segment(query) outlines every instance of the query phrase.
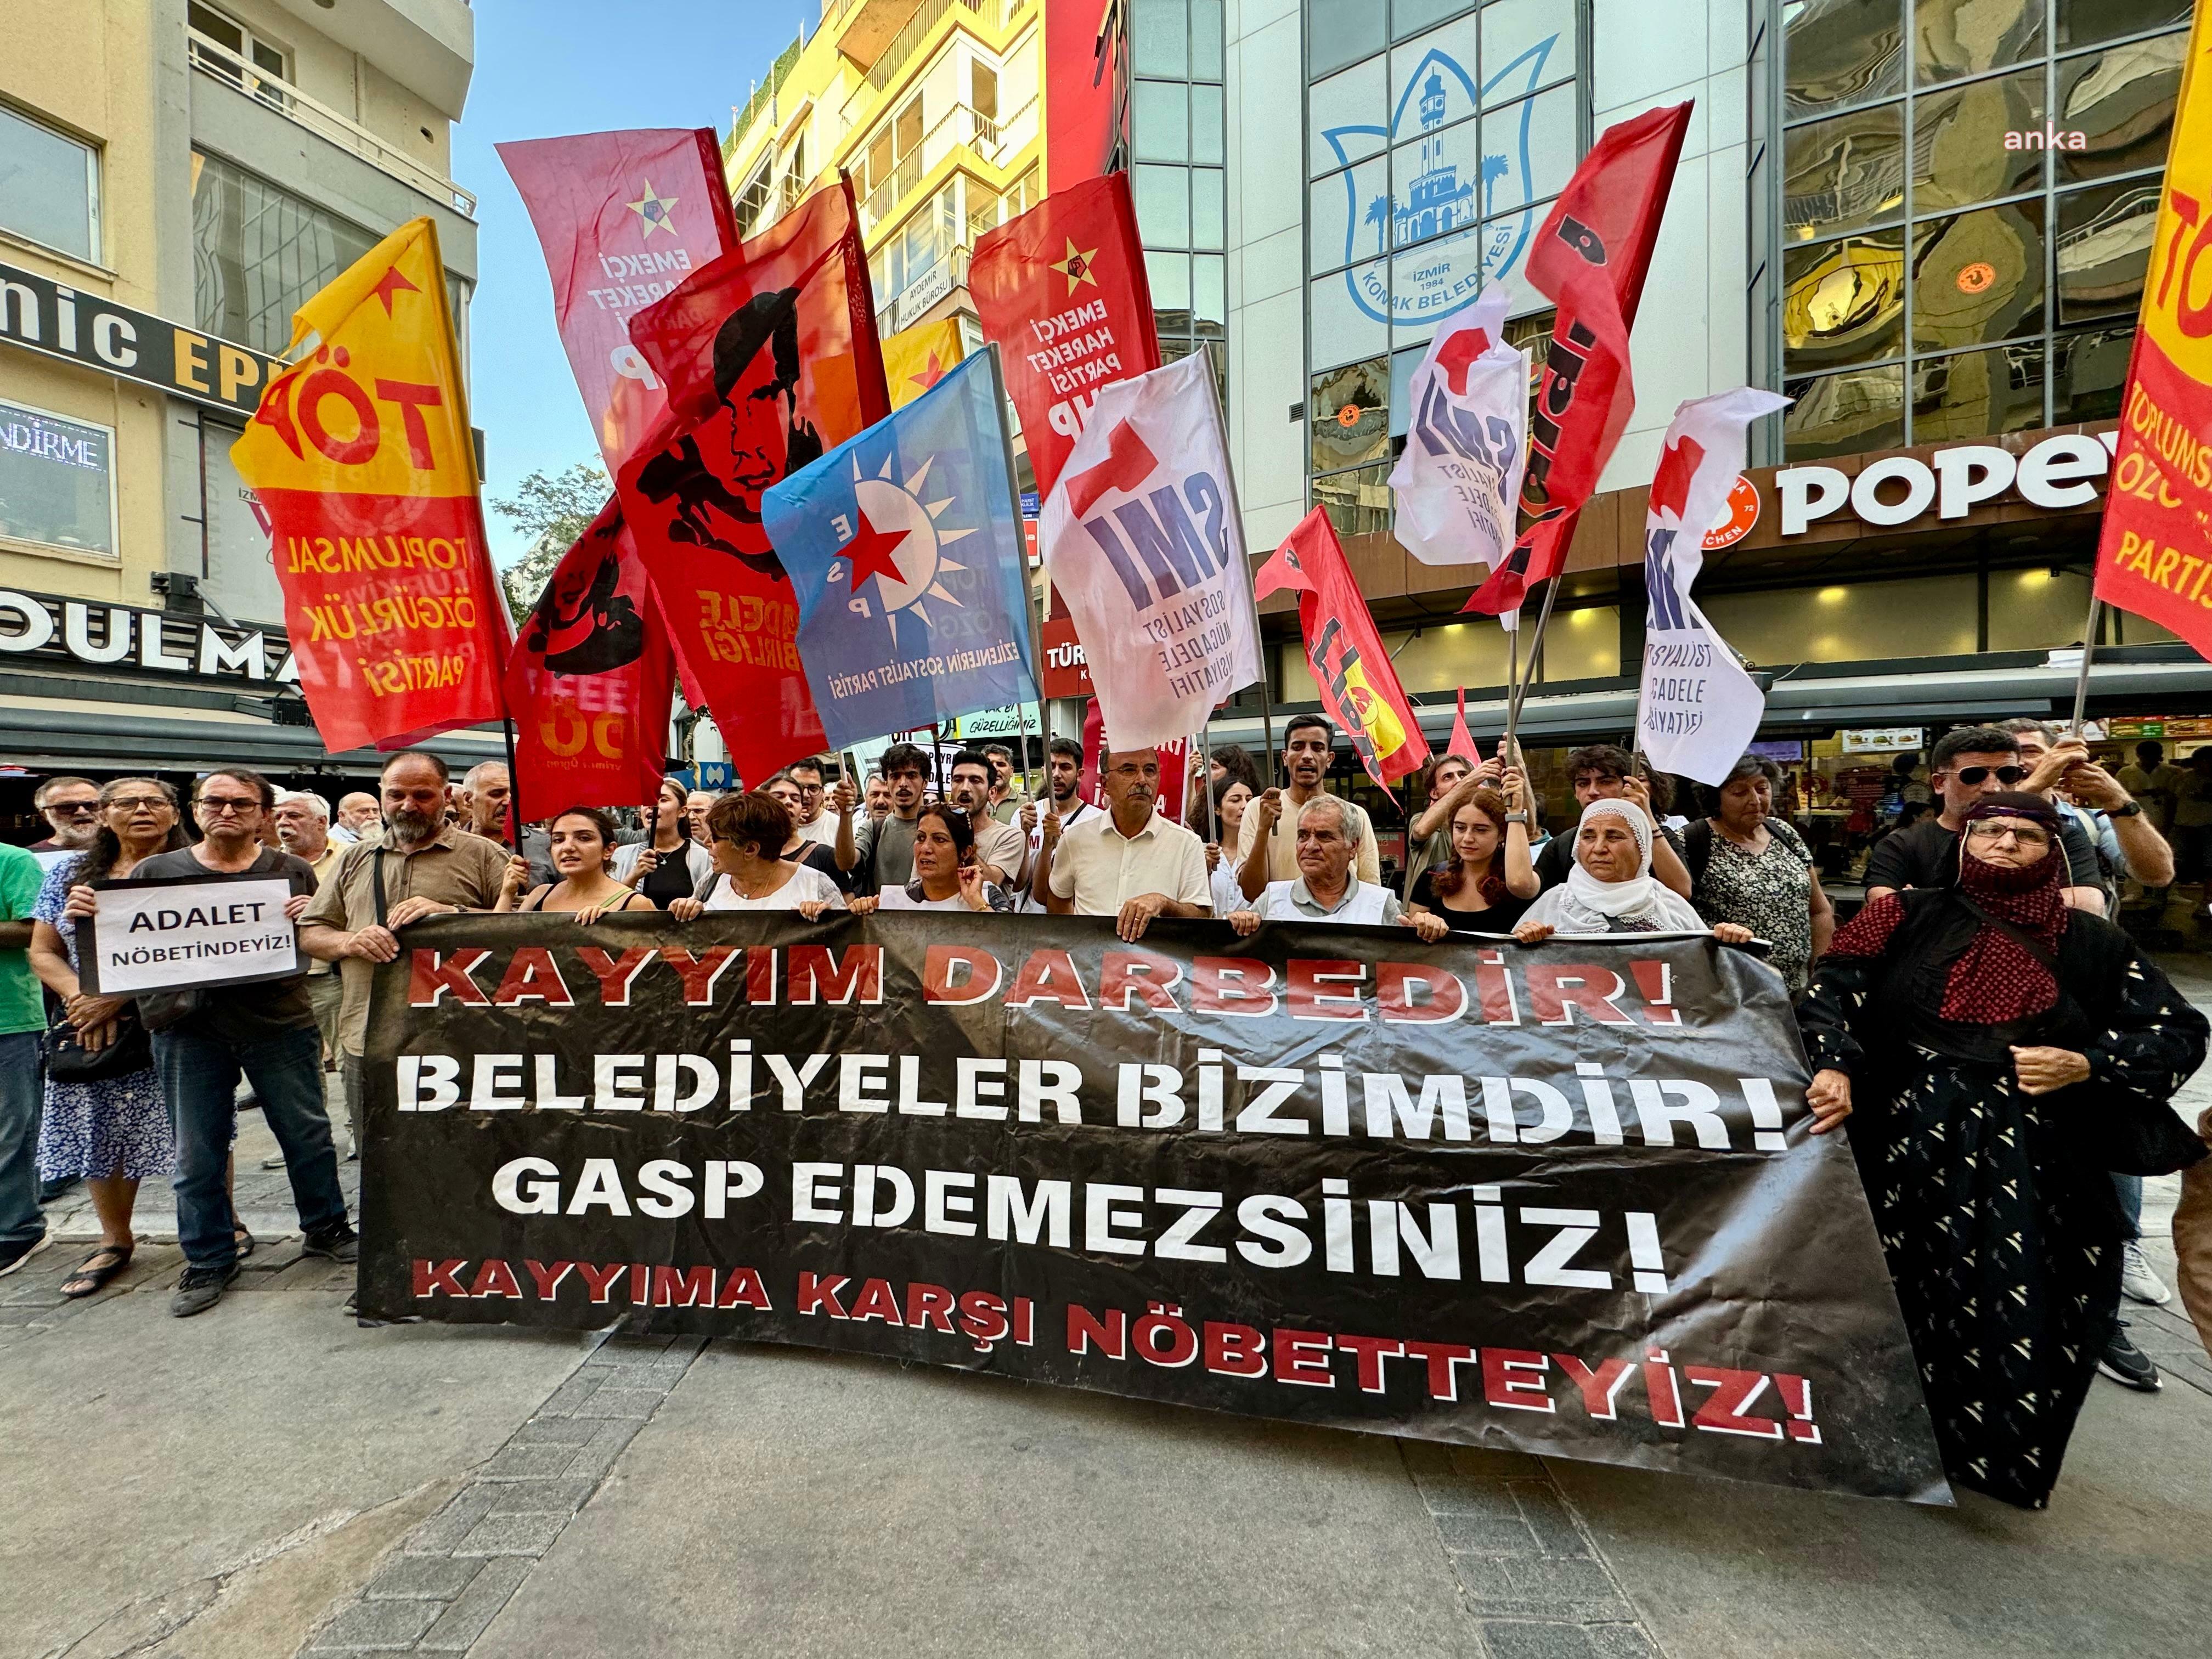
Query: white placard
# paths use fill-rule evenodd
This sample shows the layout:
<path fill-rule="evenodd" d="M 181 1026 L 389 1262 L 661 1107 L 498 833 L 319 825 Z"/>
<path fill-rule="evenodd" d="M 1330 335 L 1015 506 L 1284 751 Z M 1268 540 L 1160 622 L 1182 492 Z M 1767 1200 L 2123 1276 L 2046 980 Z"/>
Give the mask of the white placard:
<path fill-rule="evenodd" d="M 87 991 L 97 995 L 122 996 L 277 978 L 304 971 L 295 926 L 283 913 L 293 887 L 284 877 L 211 877 L 98 884 L 94 916 L 79 926 L 79 955 Z"/>

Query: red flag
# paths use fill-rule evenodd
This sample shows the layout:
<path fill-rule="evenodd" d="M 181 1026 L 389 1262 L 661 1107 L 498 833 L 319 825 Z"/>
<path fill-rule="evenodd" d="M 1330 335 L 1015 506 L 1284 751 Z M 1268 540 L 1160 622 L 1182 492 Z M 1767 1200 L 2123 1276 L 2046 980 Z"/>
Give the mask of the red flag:
<path fill-rule="evenodd" d="M 968 283 L 986 337 L 1000 343 L 1006 389 L 1019 415 L 1041 497 L 1049 495 L 1101 386 L 1160 367 L 1150 292 L 1126 174 L 1115 173 L 1087 180 L 1049 195 L 1028 212 L 977 239 Z"/>
<path fill-rule="evenodd" d="M 1648 112 L 1607 130 L 1587 155 L 1543 223 L 1528 258 L 1528 279 L 1558 307 L 1531 424 L 1531 453 L 1522 489 L 1521 510 L 1536 519 L 1463 609 L 1492 616 L 1518 609 L 1528 587 L 1559 574 L 1581 509 L 1592 492 L 1635 406 L 1628 341 L 1692 106 L 1688 103 Z"/>
<path fill-rule="evenodd" d="M 1054 180 L 1066 185 L 1098 176 L 1109 165 L 1119 132 L 1116 93 L 1123 82 L 1123 67 L 1117 60 L 1127 49 L 1118 6 L 1102 6 L 1098 0 L 1046 0 L 1044 60 L 1046 146 Z"/>
<path fill-rule="evenodd" d="M 545 254 L 561 337 L 611 475 L 653 434 L 668 406 L 663 385 L 629 337 L 627 323 L 636 312 L 737 246 L 738 239 L 713 129 L 613 131 L 504 143 L 495 146 L 523 199 Z"/>
<path fill-rule="evenodd" d="M 653 614 L 650 583 L 623 528 L 618 501 L 612 498 L 563 557 L 524 619 L 504 676 L 504 696 L 516 727 L 517 796 L 541 817 L 574 805 L 630 805 L 653 799 L 663 773 L 674 667 L 667 635 Z"/>
<path fill-rule="evenodd" d="M 1306 652 L 1327 714 L 1350 737 L 1368 773 L 1385 788 L 1428 760 L 1431 750 L 1407 700 L 1325 510 L 1316 506 L 1255 574 L 1255 599 L 1287 588 L 1299 592 L 1300 621 Z"/>
<path fill-rule="evenodd" d="M 616 474 L 623 514 L 654 586 L 688 681 L 696 681 L 743 776 L 755 781 L 827 744 L 797 653 L 795 595 L 760 523 L 761 493 L 890 412 L 865 262 L 848 185 L 818 191 L 768 231 L 702 270 L 631 319 L 631 338 L 666 386 L 671 413 L 661 431 Z"/>
<path fill-rule="evenodd" d="M 1462 686 L 1456 693 L 1456 713 L 1454 725 L 1448 738 L 1447 753 L 1461 756 L 1473 763 L 1480 760 L 1480 750 L 1467 723 L 1465 713 L 1465 691 Z"/>

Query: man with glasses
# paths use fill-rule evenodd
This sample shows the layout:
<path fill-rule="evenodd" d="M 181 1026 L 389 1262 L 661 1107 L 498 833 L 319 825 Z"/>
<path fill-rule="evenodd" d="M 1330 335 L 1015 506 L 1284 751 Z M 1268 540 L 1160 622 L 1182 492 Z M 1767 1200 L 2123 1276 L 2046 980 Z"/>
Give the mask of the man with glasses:
<path fill-rule="evenodd" d="M 818 757 L 794 762 L 785 771 L 799 793 L 799 805 L 795 817 L 795 830 L 803 840 L 835 848 L 838 830 L 837 814 L 826 810 L 827 796 L 823 761 Z"/>
<path fill-rule="evenodd" d="M 98 787 L 88 780 L 74 776 L 60 776 L 45 780 L 33 793 L 33 805 L 48 823 L 52 834 L 25 849 L 34 854 L 69 854 L 89 849 L 98 835 Z M 52 860 L 41 859 L 42 866 Z"/>
<path fill-rule="evenodd" d="M 276 980 L 207 987 L 138 999 L 176 1133 L 175 1190 L 179 1240 L 187 1264 L 169 1309 L 184 1318 L 213 1308 L 238 1273 L 238 1247 L 228 1177 L 240 1074 L 250 1083 L 282 1151 L 304 1237 L 303 1253 L 348 1262 L 357 1259 L 357 1237 L 348 1218 L 323 1085 L 320 1039 L 304 972 Z M 276 792 L 258 773 L 240 768 L 215 769 L 200 778 L 191 806 L 204 838 L 194 846 L 141 860 L 129 878 L 141 882 L 213 874 L 284 878 L 292 888 L 284 915 L 296 922 L 316 893 L 316 878 L 305 859 L 264 846 L 260 837 Z M 67 915 L 90 912 L 91 889 L 73 890 Z"/>
<path fill-rule="evenodd" d="M 1881 839 L 1870 855 L 1864 878 L 1868 902 L 1901 889 L 1944 887 L 1954 884 L 1958 869 L 1959 840 L 1968 811 L 1985 794 L 2014 789 L 2042 793 L 2063 774 L 2067 761 L 2048 758 L 2033 774 L 2021 763 L 2014 735 L 1992 726 L 1956 728 L 1938 739 L 1930 756 L 1930 783 L 1942 804 L 1940 814 Z M 2063 890 L 2068 904 L 2101 914 L 2103 907 L 2094 848 L 2078 827 L 2063 826 L 2060 841 L 2068 858 L 2069 884 Z"/>

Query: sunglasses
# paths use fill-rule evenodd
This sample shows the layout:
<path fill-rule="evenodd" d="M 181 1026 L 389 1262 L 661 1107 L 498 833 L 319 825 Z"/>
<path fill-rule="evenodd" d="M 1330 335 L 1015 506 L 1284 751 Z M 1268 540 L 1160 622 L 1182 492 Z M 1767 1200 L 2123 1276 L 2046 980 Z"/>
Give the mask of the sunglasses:
<path fill-rule="evenodd" d="M 1978 785 L 1992 775 L 2001 783 L 2008 786 L 2019 782 L 2028 775 L 2027 769 L 2016 765 L 2003 765 L 1993 769 L 1981 766 L 1971 766 L 1960 769 L 1954 775 L 1960 782 L 1969 785 Z"/>
<path fill-rule="evenodd" d="M 95 815 L 100 809 L 96 803 L 92 802 L 51 804 L 43 810 L 52 814 L 72 817 Z"/>

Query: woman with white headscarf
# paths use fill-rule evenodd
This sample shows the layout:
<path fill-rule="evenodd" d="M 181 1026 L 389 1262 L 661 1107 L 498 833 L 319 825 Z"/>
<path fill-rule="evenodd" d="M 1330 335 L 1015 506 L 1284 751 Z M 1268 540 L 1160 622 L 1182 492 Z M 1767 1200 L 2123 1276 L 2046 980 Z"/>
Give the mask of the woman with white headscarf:
<path fill-rule="evenodd" d="M 1514 934 L 1523 944 L 1537 944 L 1557 933 L 1572 934 L 1637 933 L 1711 933 L 1724 943 L 1743 945 L 1753 937 L 1749 929 L 1731 922 L 1709 927 L 1689 902 L 1664 886 L 1651 876 L 1652 834 L 1647 817 L 1632 799 L 1599 797 L 1585 806 L 1576 833 L 1572 865 L 1565 883 L 1544 891 L 1528 909 Z"/>

